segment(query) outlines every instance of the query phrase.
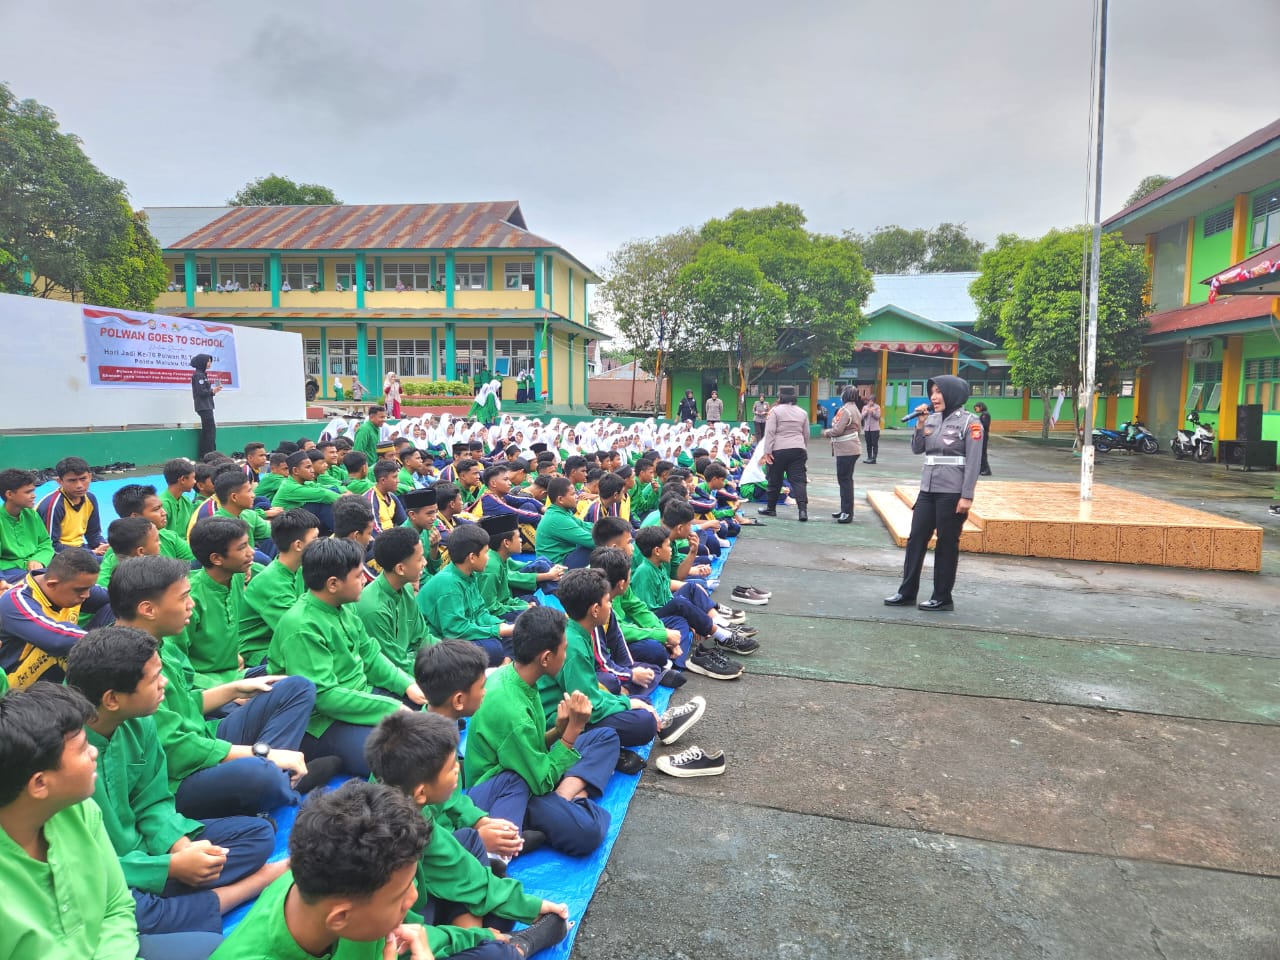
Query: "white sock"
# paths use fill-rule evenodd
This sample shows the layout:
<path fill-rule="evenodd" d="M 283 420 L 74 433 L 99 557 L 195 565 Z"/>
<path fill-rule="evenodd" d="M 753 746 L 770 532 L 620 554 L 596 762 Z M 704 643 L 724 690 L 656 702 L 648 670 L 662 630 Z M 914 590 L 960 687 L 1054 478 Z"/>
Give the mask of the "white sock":
<path fill-rule="evenodd" d="M 713 636 L 714 639 L 719 640 L 727 639 L 732 635 L 722 626 L 718 626 Z"/>

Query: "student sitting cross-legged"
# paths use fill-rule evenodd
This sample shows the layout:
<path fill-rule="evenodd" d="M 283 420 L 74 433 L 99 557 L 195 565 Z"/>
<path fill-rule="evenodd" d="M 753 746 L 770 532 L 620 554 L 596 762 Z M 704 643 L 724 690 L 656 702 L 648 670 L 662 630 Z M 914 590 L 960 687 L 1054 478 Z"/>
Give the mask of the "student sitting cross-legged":
<path fill-rule="evenodd" d="M 421 539 L 417 531 L 410 527 L 398 526 L 383 531 L 373 543 L 374 557 L 380 569 L 378 577 L 363 589 L 356 605 L 357 611 L 369 635 L 376 640 L 382 651 L 393 664 L 408 674 L 412 673 L 415 658 L 422 646 L 437 642 L 417 604 L 415 593 L 425 567 L 425 556 Z"/>
<path fill-rule="evenodd" d="M 305 677 L 253 677 L 203 690 L 194 687 L 194 671 L 186 655 L 184 631 L 192 609 L 187 566 L 174 558 L 145 556 L 122 561 L 108 588 L 118 624 L 139 628 L 159 641 L 162 667 L 167 684 L 155 719 L 178 811 L 193 818 L 255 814 L 298 802 L 300 792 L 332 775 L 337 764 L 317 762 L 311 778 L 299 748 L 315 699 L 315 687 Z M 222 719 L 208 716 L 229 707 L 229 713 Z"/>
<path fill-rule="evenodd" d="M 140 935 L 202 931 L 220 935 L 222 914 L 258 894 L 288 867 L 285 863 L 265 864 L 273 849 L 275 832 L 270 822 L 258 817 L 239 816 L 198 821 L 178 814 L 170 788 L 166 759 L 159 743 L 154 719 L 167 687 L 155 638 L 137 628 L 114 626 L 91 631 L 71 650 L 66 683 L 80 690 L 97 710 L 86 726 L 88 739 L 98 751 L 98 776 L 93 794 L 137 905 L 136 916 Z"/>
<path fill-rule="evenodd" d="M 420 960 L 430 957 L 425 931 L 417 923 L 404 923 L 415 898 L 415 875 L 419 856 L 432 830 L 409 799 L 388 786 L 356 781 L 310 798 L 300 811 L 289 837 L 291 870 L 270 885 L 214 954 L 214 960 L 304 960 L 311 957 L 331 957 L 337 960 L 391 960 L 400 954 Z"/>
<path fill-rule="evenodd" d="M 513 514 L 498 514 L 480 518 L 479 524 L 489 536 L 489 550 L 485 568 L 476 575 L 477 586 L 489 613 L 509 623 L 513 623 L 517 616 L 533 604 L 529 601 L 515 597 L 511 576 L 511 558 L 522 551 L 523 541 L 518 518 Z M 535 588 L 537 574 L 522 573 L 523 585 L 529 586 L 531 581 Z"/>
<path fill-rule="evenodd" d="M 7 674 L 10 687 L 23 688 L 39 680 L 63 680 L 67 653 L 86 631 L 78 624 L 82 616 L 90 618 L 87 627 L 111 624 L 113 617 L 106 590 L 96 584 L 99 568 L 98 557 L 86 550 L 70 548 L 54 555 L 46 569 L 29 572 L 23 581 L 0 595 L 0 670 Z"/>
<path fill-rule="evenodd" d="M 159 532 L 151 520 L 138 516 L 115 519 L 108 527 L 107 536 L 110 547 L 100 566 L 97 583 L 105 589 L 109 584 L 110 574 L 122 559 L 141 556 L 161 556 Z M 110 571 L 107 561 L 111 561 Z"/>
<path fill-rule="evenodd" d="M 508 771 L 524 779 L 530 794 L 526 809 L 499 810 L 491 803 L 490 812 L 522 827 L 542 831 L 550 847 L 572 856 L 585 856 L 597 848 L 604 838 L 610 822 L 609 814 L 595 802 L 606 786 L 619 758 L 618 734 L 608 727 L 584 731 L 592 712 L 592 701 L 579 689 L 567 694 L 556 708 L 554 726 L 549 729 L 537 686 L 540 677 L 559 674 L 566 657 L 565 614 L 548 607 L 533 607 L 518 617 L 512 639 L 515 659 L 492 674 L 486 685 L 486 695 L 469 726 L 465 767 L 466 782 L 476 788 Z"/>
<path fill-rule="evenodd" d="M 299 450 L 289 455 L 287 465 L 289 472 L 272 498 L 272 506 L 287 509 L 301 507 L 315 514 L 320 522 L 322 534 L 327 536 L 333 529 L 332 505 L 339 498 L 339 493 L 315 483 L 315 466 L 308 452 Z"/>
<path fill-rule="evenodd" d="M 40 500 L 35 508 L 50 535 L 55 551 L 71 548 L 83 548 L 101 557 L 108 546 L 101 529 L 101 513 L 96 497 L 89 489 L 92 479 L 90 464 L 80 457 L 70 456 L 58 461 L 54 468 L 60 487 Z"/>
<path fill-rule="evenodd" d="M 144 518 L 154 524 L 158 530 L 159 554 L 183 560 L 193 566 L 198 566 L 188 544 L 186 526 L 179 532 L 170 525 L 166 507 L 153 485 L 127 484 L 116 491 L 112 497 L 112 504 L 119 518 L 123 519 Z M 103 555 L 99 575 L 99 585 L 106 587 L 113 572 L 121 557 L 113 546 Z M 109 545 L 111 540 L 111 526 L 108 530 Z"/>
<path fill-rule="evenodd" d="M 97 805 L 89 801 L 94 791 L 97 752 L 83 728 L 95 711 L 78 691 L 43 681 L 24 691 L 11 692 L 0 699 L 0 890 L 3 896 L 0 955 L 8 960 L 50 960 L 54 958 L 94 958 L 98 960 L 135 960 L 140 952 L 133 901 Z"/>
<path fill-rule="evenodd" d="M 186 458 L 174 458 L 164 464 L 163 473 L 167 489 L 159 496 L 167 518 L 165 529 L 173 531 L 184 538 L 195 506 L 190 494 L 195 486 L 195 464 Z M 118 515 L 124 516 L 117 507 Z"/>
<path fill-rule="evenodd" d="M 301 570 L 301 552 L 319 534 L 319 522 L 313 514 L 301 508 L 294 508 L 277 515 L 271 519 L 271 537 L 276 547 L 276 557 L 246 583 L 239 625 L 240 653 L 247 668 L 257 667 L 265 662 L 269 643 L 281 618 L 304 592 Z"/>
<path fill-rule="evenodd" d="M 555 477 L 548 482 L 548 496 L 550 503 L 538 527 L 537 542 L 538 556 L 544 558 L 553 564 L 560 564 L 570 569 L 586 567 L 593 544 L 591 537 L 591 527 L 576 515 L 578 496 L 572 482 L 567 477 Z"/>
<path fill-rule="evenodd" d="M 249 576 L 262 568 L 254 566 L 254 554 L 247 525 L 241 520 L 228 517 L 213 517 L 197 521 L 191 530 L 190 543 L 201 569 L 189 575 L 193 608 L 187 631 L 187 655 L 196 674 L 196 684 L 203 688 L 231 682 L 243 675 L 243 666 L 240 654 L 240 622 L 244 607 L 244 594 Z"/>
<path fill-rule="evenodd" d="M 485 570 L 488 562 L 490 536 L 479 523 L 465 523 L 457 526 L 447 537 L 447 549 L 451 562 L 424 584 L 418 595 L 418 605 L 433 633 L 441 638 L 470 640 L 485 649 L 491 666 L 497 666 L 511 656 L 512 625 L 501 620 L 488 611 L 477 583 L 477 575 Z"/>
<path fill-rule="evenodd" d="M 54 548 L 48 531 L 35 508 L 35 474 L 29 471 L 11 468 L 0 471 L 0 498 L 4 501 L 0 512 L 0 590 L 7 589 L 6 585 L 23 579 L 29 570 L 40 570 L 53 558 Z"/>
<path fill-rule="evenodd" d="M 355 608 L 363 587 L 363 552 L 354 542 L 333 538 L 321 538 L 306 546 L 301 557 L 305 592 L 281 619 L 268 648 L 268 662 L 272 673 L 286 673 L 309 678 L 316 688 L 315 706 L 307 725 L 307 754 L 314 756 L 340 756 L 344 772 L 366 778 L 370 772 L 364 756 L 364 743 L 375 724 L 387 714 L 404 707 L 400 700 L 374 692 L 377 687 L 421 705 L 426 701 L 412 677 L 388 660 L 363 624 Z"/>
<path fill-rule="evenodd" d="M 193 513 L 187 533 L 190 537 L 191 527 L 202 520 L 214 517 L 239 519 L 248 526 L 250 544 L 254 551 L 254 561 L 264 565 L 270 562 L 275 549 L 271 540 L 269 519 L 254 506 L 255 500 L 254 482 L 246 474 L 242 465 L 232 462 L 219 467 L 214 476 L 214 496 L 200 505 Z M 278 515 L 283 509 L 273 507 L 268 510 L 272 516 Z"/>
<path fill-rule="evenodd" d="M 418 899 L 412 910 L 425 920 L 430 947 L 436 956 L 505 957 L 517 960 L 522 954 L 511 942 L 494 942 L 494 932 L 508 932 L 517 920 L 533 924 L 544 914 L 550 915 L 546 925 L 559 932 L 556 941 L 564 935 L 568 908 L 525 893 L 519 881 L 494 874 L 485 847 L 473 830 L 467 847 L 446 827 L 434 822 L 430 838 L 420 857 L 417 871 Z M 436 714 L 401 711 L 384 718 L 365 744 L 367 759 L 376 779 L 408 796 L 430 822 L 433 804 L 445 804 L 456 790 L 458 775 L 458 732 L 456 723 Z M 529 936 L 539 936 L 543 930 L 531 928 Z"/>

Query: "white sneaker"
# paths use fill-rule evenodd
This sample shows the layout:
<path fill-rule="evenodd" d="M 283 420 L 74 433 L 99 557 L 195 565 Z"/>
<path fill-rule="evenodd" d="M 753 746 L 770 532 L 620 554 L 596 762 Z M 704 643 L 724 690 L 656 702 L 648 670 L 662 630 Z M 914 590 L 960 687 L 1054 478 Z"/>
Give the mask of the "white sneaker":
<path fill-rule="evenodd" d="M 722 775 L 725 771 L 726 761 L 722 750 L 712 754 L 705 753 L 699 746 L 694 746 L 676 755 L 660 757 L 656 762 L 657 769 L 672 776 L 686 778 Z"/>

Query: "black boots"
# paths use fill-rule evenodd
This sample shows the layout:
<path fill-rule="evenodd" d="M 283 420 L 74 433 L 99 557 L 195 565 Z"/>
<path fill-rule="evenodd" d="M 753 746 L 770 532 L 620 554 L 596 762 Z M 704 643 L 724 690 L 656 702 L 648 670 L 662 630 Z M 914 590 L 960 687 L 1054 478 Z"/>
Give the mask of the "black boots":
<path fill-rule="evenodd" d="M 797 503 L 797 519 L 801 522 L 807 522 L 808 518 L 807 509 L 807 503 L 803 504 Z"/>

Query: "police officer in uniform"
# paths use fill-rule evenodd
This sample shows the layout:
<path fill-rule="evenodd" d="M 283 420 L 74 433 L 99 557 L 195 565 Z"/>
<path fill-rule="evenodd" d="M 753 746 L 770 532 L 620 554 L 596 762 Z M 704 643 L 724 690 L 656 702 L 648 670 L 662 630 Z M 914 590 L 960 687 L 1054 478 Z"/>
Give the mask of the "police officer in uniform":
<path fill-rule="evenodd" d="M 984 430 L 979 418 L 963 408 L 971 393 L 968 383 L 957 376 L 943 375 L 929 381 L 930 405 L 921 405 L 912 439 L 912 452 L 926 456 L 919 493 L 914 506 L 911 530 L 906 548 L 902 583 L 895 594 L 883 600 L 887 606 L 904 606 L 915 603 L 925 554 L 936 529 L 934 580 L 932 598 L 918 604 L 918 609 L 932 612 L 953 610 L 952 590 L 956 577 L 960 535 L 973 498 L 981 464 Z"/>

